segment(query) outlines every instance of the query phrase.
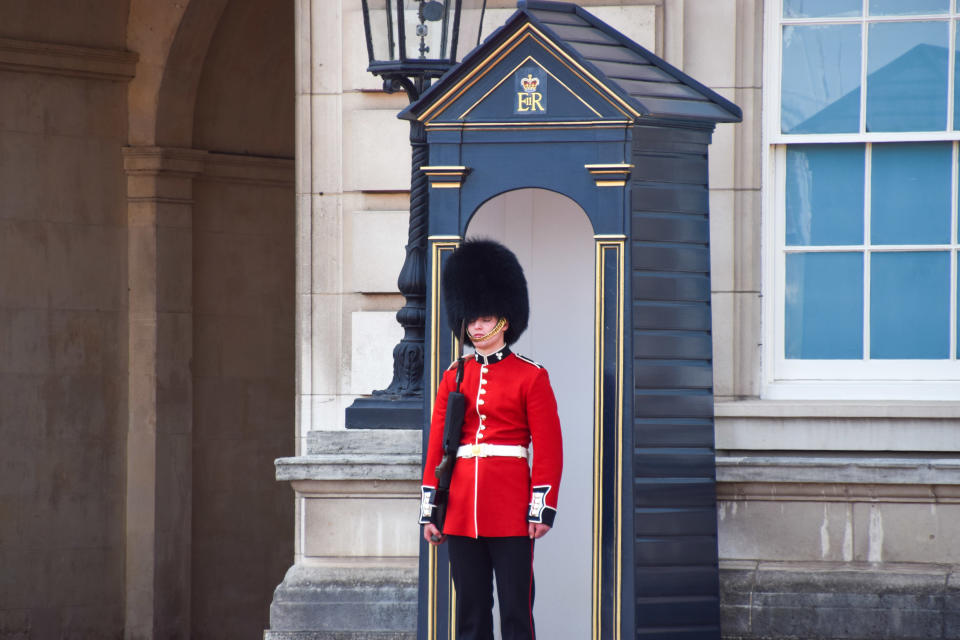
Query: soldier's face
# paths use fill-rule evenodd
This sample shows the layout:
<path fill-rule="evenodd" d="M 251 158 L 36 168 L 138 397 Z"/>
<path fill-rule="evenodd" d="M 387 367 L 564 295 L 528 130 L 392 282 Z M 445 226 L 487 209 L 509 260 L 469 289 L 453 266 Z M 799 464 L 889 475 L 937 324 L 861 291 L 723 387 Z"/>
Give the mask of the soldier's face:
<path fill-rule="evenodd" d="M 491 353 L 503 347 L 505 343 L 504 334 L 509 324 L 505 321 L 500 329 L 495 331 L 501 318 L 494 316 L 485 316 L 471 320 L 467 325 L 467 332 L 476 349 L 482 353 L 487 354 Z"/>

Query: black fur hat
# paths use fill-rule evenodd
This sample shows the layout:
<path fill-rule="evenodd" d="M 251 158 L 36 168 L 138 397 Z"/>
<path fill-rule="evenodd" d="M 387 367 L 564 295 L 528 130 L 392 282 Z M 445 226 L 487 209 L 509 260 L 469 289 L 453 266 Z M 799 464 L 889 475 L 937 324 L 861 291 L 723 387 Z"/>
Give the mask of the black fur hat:
<path fill-rule="evenodd" d="M 461 322 L 484 316 L 505 317 L 509 324 L 504 336 L 507 344 L 513 344 L 527 328 L 529 316 L 529 304 L 526 279 L 516 256 L 507 248 L 498 242 L 487 239 L 471 239 L 465 241 L 445 262 L 441 283 L 447 316 L 451 329 L 458 334 Z M 465 336 L 465 343 L 472 346 L 469 336 Z"/>

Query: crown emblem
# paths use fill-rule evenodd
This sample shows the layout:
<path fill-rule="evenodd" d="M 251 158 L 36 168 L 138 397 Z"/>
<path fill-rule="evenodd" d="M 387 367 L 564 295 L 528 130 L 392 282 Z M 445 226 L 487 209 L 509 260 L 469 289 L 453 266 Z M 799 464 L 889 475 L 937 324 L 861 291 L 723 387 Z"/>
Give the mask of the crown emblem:
<path fill-rule="evenodd" d="M 528 73 L 527 77 L 521 78 L 521 84 L 525 92 L 535 92 L 539 84 L 540 80 L 532 75 L 532 73 Z"/>

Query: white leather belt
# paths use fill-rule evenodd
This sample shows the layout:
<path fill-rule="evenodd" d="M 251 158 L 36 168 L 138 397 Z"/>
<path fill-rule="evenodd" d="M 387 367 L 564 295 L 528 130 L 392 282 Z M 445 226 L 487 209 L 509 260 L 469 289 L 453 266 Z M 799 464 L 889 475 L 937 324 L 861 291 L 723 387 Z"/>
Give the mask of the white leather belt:
<path fill-rule="evenodd" d="M 501 445 L 481 443 L 472 445 L 462 445 L 457 449 L 457 458 L 490 457 L 506 457 L 527 458 L 528 452 L 526 447 L 519 445 Z"/>

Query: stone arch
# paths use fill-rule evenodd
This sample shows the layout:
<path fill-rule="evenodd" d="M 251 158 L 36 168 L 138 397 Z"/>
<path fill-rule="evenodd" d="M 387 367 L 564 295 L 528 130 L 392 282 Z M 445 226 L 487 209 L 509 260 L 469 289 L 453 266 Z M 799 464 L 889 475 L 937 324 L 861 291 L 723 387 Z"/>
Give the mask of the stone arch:
<path fill-rule="evenodd" d="M 158 3 L 151 0 L 131 0 L 128 28 L 128 47 L 140 55 L 136 77 L 131 81 L 128 94 L 130 119 L 129 141 L 133 146 L 158 146 L 188 148 L 192 143 L 193 111 L 198 84 L 209 45 L 228 0 L 187 0 L 181 3 Z"/>

